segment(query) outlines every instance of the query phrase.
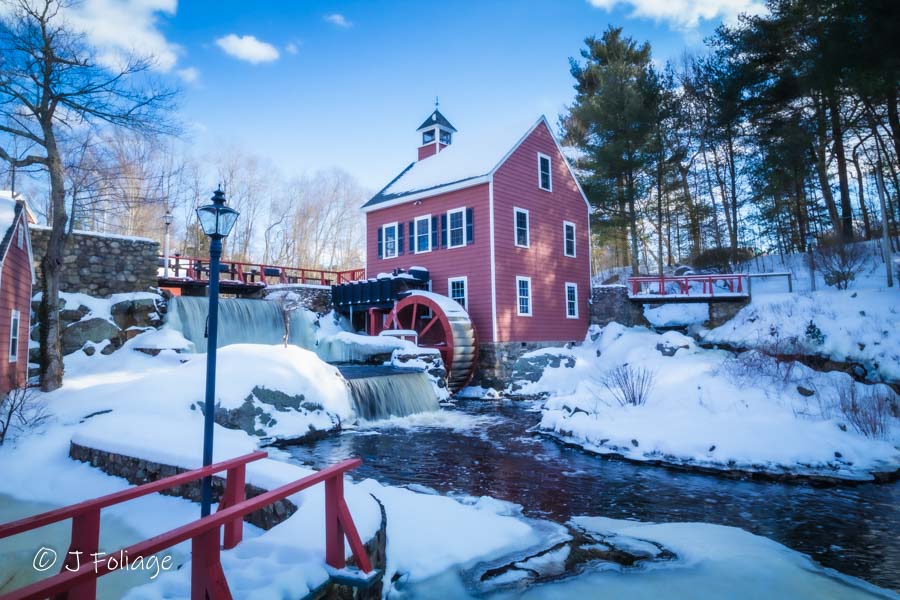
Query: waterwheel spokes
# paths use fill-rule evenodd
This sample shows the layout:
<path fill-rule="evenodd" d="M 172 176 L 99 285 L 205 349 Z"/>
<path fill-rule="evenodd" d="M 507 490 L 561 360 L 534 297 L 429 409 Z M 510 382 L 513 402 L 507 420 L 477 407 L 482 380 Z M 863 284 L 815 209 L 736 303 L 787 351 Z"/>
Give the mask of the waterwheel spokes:
<path fill-rule="evenodd" d="M 408 329 L 412 330 L 416 330 L 416 320 L 419 304 L 415 302 L 412 306 L 412 311 L 411 316 L 410 325 Z"/>

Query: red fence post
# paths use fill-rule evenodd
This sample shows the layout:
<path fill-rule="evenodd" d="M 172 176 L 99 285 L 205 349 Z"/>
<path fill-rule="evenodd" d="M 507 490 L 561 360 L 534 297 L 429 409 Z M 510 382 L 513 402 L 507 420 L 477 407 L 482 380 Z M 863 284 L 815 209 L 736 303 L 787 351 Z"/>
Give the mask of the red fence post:
<path fill-rule="evenodd" d="M 61 573 L 78 568 L 82 564 L 94 560 L 99 546 L 100 522 L 100 508 L 95 508 L 73 517 L 72 522 L 70 546 L 60 571 Z M 96 599 L 97 579 L 92 579 L 78 584 L 68 591 L 67 600 L 92 600 Z"/>
<path fill-rule="evenodd" d="M 192 538 L 191 595 L 191 600 L 231 600 L 231 594 L 221 566 L 219 545 L 220 533 L 219 527 L 215 527 Z"/>
<path fill-rule="evenodd" d="M 245 500 L 246 496 L 245 490 L 246 466 L 242 464 L 234 468 L 227 470 L 226 487 L 218 508 L 220 510 L 233 506 Z M 242 539 L 243 527 L 243 518 L 239 517 L 224 525 L 224 534 L 223 545 L 225 549 L 231 549 L 237 546 Z"/>
<path fill-rule="evenodd" d="M 346 566 L 344 548 L 344 533 L 340 517 L 340 502 L 343 497 L 343 474 L 340 473 L 324 481 L 325 490 L 326 550 L 326 563 L 336 569 L 342 569 Z"/>

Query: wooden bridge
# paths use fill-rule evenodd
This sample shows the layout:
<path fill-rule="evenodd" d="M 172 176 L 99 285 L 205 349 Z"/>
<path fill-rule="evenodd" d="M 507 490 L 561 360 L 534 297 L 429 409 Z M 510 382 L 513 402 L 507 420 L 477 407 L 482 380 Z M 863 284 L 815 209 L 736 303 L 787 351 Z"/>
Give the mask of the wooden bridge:
<path fill-rule="evenodd" d="M 232 600 L 220 559 L 220 546 L 225 549 L 235 548 L 243 538 L 243 519 L 246 515 L 320 483 L 325 484 L 325 563 L 339 575 L 342 582 L 364 586 L 379 575 L 372 567 L 343 495 L 343 475 L 363 463 L 360 459 L 349 459 L 300 479 L 249 499 L 245 495 L 246 464 L 268 457 L 268 452 L 258 451 L 246 455 L 69 506 L 0 525 L 0 539 L 71 519 L 71 543 L 59 573 L 0 596 L 0 600 L 37 600 L 51 597 L 72 600 L 96 599 L 98 578 L 119 569 L 127 569 L 127 561 L 94 561 L 78 558 L 96 556 L 99 551 L 101 509 L 146 495 L 172 489 L 224 471 L 227 475 L 225 489 L 216 513 L 106 555 L 146 558 L 191 539 L 191 600 Z M 345 538 L 359 567 L 359 577 L 354 576 L 346 566 Z"/>
<path fill-rule="evenodd" d="M 271 285 L 288 285 L 295 284 L 328 286 L 360 280 L 365 277 L 365 269 L 337 271 L 235 261 L 221 260 L 220 265 L 220 289 L 223 294 L 251 295 Z M 209 280 L 210 264 L 208 259 L 178 255 L 168 256 L 159 256 L 159 268 L 158 285 L 178 295 L 205 295 Z M 169 274 L 165 275 L 166 262 L 168 262 Z"/>
<path fill-rule="evenodd" d="M 629 278 L 629 299 L 635 302 L 660 303 L 675 303 L 737 301 L 747 300 L 750 296 L 749 276 L 745 274 L 728 273 L 722 274 L 689 275 L 677 276 L 638 276 Z"/>

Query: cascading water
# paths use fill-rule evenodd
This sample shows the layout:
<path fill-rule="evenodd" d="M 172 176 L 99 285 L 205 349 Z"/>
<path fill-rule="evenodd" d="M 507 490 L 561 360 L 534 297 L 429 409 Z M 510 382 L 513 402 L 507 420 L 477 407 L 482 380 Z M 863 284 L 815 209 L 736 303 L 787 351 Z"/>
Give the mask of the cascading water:
<path fill-rule="evenodd" d="M 342 367 L 341 370 L 347 380 L 355 412 L 363 420 L 376 420 L 391 417 L 402 417 L 417 413 L 440 410 L 440 406 L 431 383 L 425 372 L 405 372 L 400 369 L 371 368 L 361 372 L 359 367 Z"/>
<path fill-rule="evenodd" d="M 249 299 L 222 298 L 219 305 L 218 347 L 239 343 L 250 343 L 273 344 L 283 343 L 285 327 L 282 307 L 275 302 Z M 170 299 L 166 323 L 174 329 L 180 331 L 187 340 L 193 343 L 197 352 L 202 353 L 207 351 L 206 324 L 208 309 L 208 299 L 203 297 L 182 297 Z M 308 311 L 298 310 L 291 313 L 291 321 L 289 343 L 308 349 L 315 349 L 315 333 L 311 315 Z"/>
<path fill-rule="evenodd" d="M 356 414 L 363 420 L 376 420 L 393 416 L 401 417 L 421 412 L 439 410 L 439 404 L 430 380 L 425 373 L 379 366 L 341 365 L 340 368 L 347 382 Z M 281 344 L 285 335 L 284 311 L 279 303 L 265 300 L 222 298 L 219 307 L 219 347 L 237 343 Z M 334 362 L 364 359 L 364 354 L 350 341 L 337 339 L 337 335 L 326 337 L 323 344 L 317 348 L 315 314 L 306 310 L 296 310 L 290 312 L 290 330 L 289 343 L 317 352 L 323 360 Z M 203 297 L 178 297 L 170 300 L 167 315 L 167 325 L 178 331 L 193 344 L 197 353 L 207 352 L 206 326 L 209 300 Z M 383 347 L 367 343 L 366 348 L 369 355 L 374 351 L 389 353 L 393 347 L 390 343 Z"/>

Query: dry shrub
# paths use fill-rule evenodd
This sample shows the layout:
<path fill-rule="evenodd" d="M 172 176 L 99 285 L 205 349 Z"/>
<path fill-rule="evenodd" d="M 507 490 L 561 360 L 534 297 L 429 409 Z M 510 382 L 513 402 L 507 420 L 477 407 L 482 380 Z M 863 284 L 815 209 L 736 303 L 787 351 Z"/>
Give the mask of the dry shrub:
<path fill-rule="evenodd" d="M 0 447 L 8 440 L 13 442 L 18 436 L 43 425 L 49 417 L 44 404 L 38 400 L 33 390 L 26 387 L 18 387 L 12 389 L 8 394 L 0 399 Z"/>
<path fill-rule="evenodd" d="M 862 269 L 868 254 L 863 244 L 857 243 L 846 244 L 837 234 L 821 239 L 813 252 L 814 268 L 821 271 L 827 284 L 838 289 L 847 289 Z"/>
<path fill-rule="evenodd" d="M 641 367 L 633 367 L 625 363 L 609 371 L 602 377 L 601 382 L 621 406 L 641 406 L 645 404 L 654 385 L 655 379 L 655 373 L 651 370 Z"/>
<path fill-rule="evenodd" d="M 840 383 L 835 383 L 832 392 L 834 400 L 833 404 L 843 418 L 859 433 L 867 437 L 885 439 L 889 433 L 894 420 L 900 417 L 900 407 L 895 393 L 887 387 L 882 385 L 868 385 L 858 384 L 848 378 Z"/>
<path fill-rule="evenodd" d="M 752 350 L 731 355 L 722 362 L 721 371 L 735 383 L 739 385 L 753 384 L 763 377 L 787 383 L 791 380 L 797 362 L 793 355 L 778 354 L 776 357 L 759 350 Z"/>

